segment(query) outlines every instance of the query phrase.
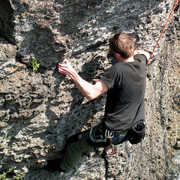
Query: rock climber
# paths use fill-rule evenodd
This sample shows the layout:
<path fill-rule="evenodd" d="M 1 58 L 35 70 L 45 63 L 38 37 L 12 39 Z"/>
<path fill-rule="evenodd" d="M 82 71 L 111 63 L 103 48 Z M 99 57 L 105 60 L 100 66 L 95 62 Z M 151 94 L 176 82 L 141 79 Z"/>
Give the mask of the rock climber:
<path fill-rule="evenodd" d="M 61 63 L 58 64 L 58 69 L 59 73 L 70 76 L 81 93 L 91 101 L 107 91 L 107 97 L 104 117 L 101 123 L 90 129 L 72 136 L 68 139 L 61 159 L 49 160 L 46 169 L 54 171 L 67 172 L 74 168 L 79 160 L 83 152 L 94 148 L 112 146 L 125 142 L 127 139 L 127 132 L 133 125 L 139 122 L 144 122 L 145 116 L 144 101 L 146 78 L 146 64 L 150 54 L 143 50 L 134 50 L 134 39 L 128 33 L 117 33 L 109 41 L 109 49 L 116 59 L 117 63 L 103 73 L 95 84 L 92 84 L 81 78 L 72 66 L 70 62 L 66 59 Z"/>

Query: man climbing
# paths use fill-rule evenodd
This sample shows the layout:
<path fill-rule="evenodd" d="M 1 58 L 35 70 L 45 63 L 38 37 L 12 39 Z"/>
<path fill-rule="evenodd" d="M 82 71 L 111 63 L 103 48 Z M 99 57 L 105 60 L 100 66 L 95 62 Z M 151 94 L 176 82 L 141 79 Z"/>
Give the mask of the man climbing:
<path fill-rule="evenodd" d="M 69 75 L 82 94 L 91 101 L 107 91 L 107 97 L 104 117 L 101 123 L 91 129 L 74 135 L 68 139 L 62 158 L 54 160 L 50 160 L 46 168 L 50 170 L 67 172 L 75 167 L 81 156 L 84 151 L 92 149 L 95 147 L 102 147 L 113 146 L 122 143 L 127 140 L 127 132 L 133 125 L 139 122 L 143 122 L 145 118 L 144 107 L 145 82 L 146 80 L 146 64 L 149 57 L 150 56 L 148 52 L 141 50 L 134 50 L 134 39 L 129 35 L 125 33 L 120 33 L 115 35 L 110 39 L 109 44 L 110 51 L 112 52 L 118 62 L 107 70 L 95 84 L 91 84 L 80 77 L 69 61 L 65 59 L 62 64 L 58 64 L 58 71 L 62 74 Z"/>

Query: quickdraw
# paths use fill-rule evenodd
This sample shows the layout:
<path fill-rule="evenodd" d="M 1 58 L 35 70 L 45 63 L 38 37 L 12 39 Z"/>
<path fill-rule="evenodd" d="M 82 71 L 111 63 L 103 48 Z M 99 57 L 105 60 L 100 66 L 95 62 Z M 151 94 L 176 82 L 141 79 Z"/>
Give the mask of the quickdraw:
<path fill-rule="evenodd" d="M 108 139 L 109 139 L 110 143 L 110 145 L 109 146 L 104 148 L 104 150 L 107 156 L 108 155 L 112 155 L 116 153 L 117 149 L 117 148 L 114 144 L 113 146 L 112 139 L 114 137 L 115 131 L 106 130 L 105 133 L 105 138 Z"/>
<path fill-rule="evenodd" d="M 112 147 L 113 146 L 112 139 L 114 137 L 115 131 L 106 130 L 105 133 L 105 138 L 108 139 L 109 139 L 110 143 L 110 147 Z"/>

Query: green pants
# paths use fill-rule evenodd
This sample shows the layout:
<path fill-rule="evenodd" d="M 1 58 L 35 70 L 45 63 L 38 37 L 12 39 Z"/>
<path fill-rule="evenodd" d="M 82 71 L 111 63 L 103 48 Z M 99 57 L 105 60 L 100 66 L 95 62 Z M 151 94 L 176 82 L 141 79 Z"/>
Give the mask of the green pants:
<path fill-rule="evenodd" d="M 74 135 L 69 138 L 66 144 L 62 158 L 60 162 L 60 168 L 66 171 L 68 171 L 74 168 L 78 162 L 81 157 L 82 153 L 88 150 L 90 150 L 94 148 L 95 147 L 106 147 L 110 145 L 110 141 L 108 140 L 104 142 L 95 142 L 91 140 L 89 134 L 90 130 L 88 130 Z M 118 144 L 122 143 L 126 140 L 125 136 L 127 131 L 125 131 L 115 135 L 113 139 L 115 145 Z M 97 128 L 95 128 L 95 132 L 94 136 L 98 135 L 100 131 L 100 135 L 101 134 L 101 130 L 100 126 Z"/>
<path fill-rule="evenodd" d="M 68 171 L 74 168 L 81 157 L 82 153 L 85 151 L 93 149 L 93 147 L 88 144 L 87 139 L 89 139 L 89 130 L 88 130 L 75 135 L 69 138 L 66 144 L 62 158 L 60 164 L 60 168 L 66 171 Z"/>

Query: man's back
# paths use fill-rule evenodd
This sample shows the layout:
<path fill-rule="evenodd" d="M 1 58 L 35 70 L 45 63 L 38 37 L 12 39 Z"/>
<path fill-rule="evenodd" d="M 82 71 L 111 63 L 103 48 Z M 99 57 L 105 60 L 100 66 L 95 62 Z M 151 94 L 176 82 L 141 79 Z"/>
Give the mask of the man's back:
<path fill-rule="evenodd" d="M 113 130 L 123 130 L 127 129 L 135 122 L 139 120 L 144 119 L 144 101 L 143 103 L 145 91 L 146 69 L 146 59 L 144 55 L 137 55 L 134 57 L 135 61 L 131 62 L 119 62 L 117 63 L 101 77 L 108 86 L 109 90 L 107 94 L 107 99 L 106 104 L 104 121 L 107 128 Z"/>

